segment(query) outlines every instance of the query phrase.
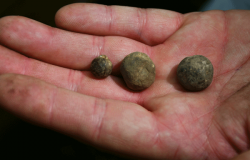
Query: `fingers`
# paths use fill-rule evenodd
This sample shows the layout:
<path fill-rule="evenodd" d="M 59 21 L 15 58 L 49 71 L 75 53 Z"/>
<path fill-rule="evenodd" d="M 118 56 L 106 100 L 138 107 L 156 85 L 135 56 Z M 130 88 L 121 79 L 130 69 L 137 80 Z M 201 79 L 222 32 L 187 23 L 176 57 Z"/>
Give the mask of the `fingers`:
<path fill-rule="evenodd" d="M 150 55 L 152 51 L 150 47 L 135 41 L 126 38 L 118 37 L 102 37 L 87 35 L 76 33 L 66 31 L 54 28 L 48 26 L 33 20 L 27 18 L 21 17 L 11 16 L 13 17 L 5 17 L 0 20 L 0 43 L 18 52 L 30 57 L 52 64 L 68 68 L 82 70 L 88 70 L 90 66 L 92 60 L 96 57 L 101 54 L 107 55 L 110 59 L 113 64 L 114 68 L 114 74 L 118 74 L 119 65 L 123 58 L 128 54 L 132 52 L 139 51 L 144 52 Z"/>
<path fill-rule="evenodd" d="M 161 43 L 167 39 L 171 35 L 181 26 L 183 19 L 182 14 L 171 11 L 156 9 L 142 9 L 130 7 L 113 6 L 109 6 L 94 4 L 76 3 L 64 7 L 57 12 L 55 20 L 57 25 L 62 28 L 73 31 L 97 35 L 111 35 L 122 36 L 134 39 L 140 41 L 149 45 L 155 45 Z"/>
<path fill-rule="evenodd" d="M 132 103 L 110 100 L 100 99 L 84 95 L 60 88 L 54 86 L 37 79 L 20 75 L 6 74 L 0 76 L 0 104 L 6 109 L 28 120 L 59 131 L 85 141 L 101 146 L 105 146 L 105 148 L 125 153 L 147 154 L 145 156 L 152 154 L 157 149 L 157 145 L 152 145 L 156 137 L 155 122 L 152 114 L 143 108 L 137 105 Z"/>
<path fill-rule="evenodd" d="M 86 71 L 77 71 L 56 66 L 39 61 L 32 59 L 26 57 L 4 47 L 0 45 L 0 74 L 9 73 L 14 73 L 26 75 L 38 78 L 55 85 L 59 87 L 65 88 L 70 90 L 88 95 L 95 96 L 101 98 L 105 98 L 121 100 L 133 102 L 139 102 L 139 93 L 135 94 L 127 89 L 126 90 L 125 84 L 122 79 L 112 76 L 110 76 L 104 79 L 95 79 L 91 73 Z"/>

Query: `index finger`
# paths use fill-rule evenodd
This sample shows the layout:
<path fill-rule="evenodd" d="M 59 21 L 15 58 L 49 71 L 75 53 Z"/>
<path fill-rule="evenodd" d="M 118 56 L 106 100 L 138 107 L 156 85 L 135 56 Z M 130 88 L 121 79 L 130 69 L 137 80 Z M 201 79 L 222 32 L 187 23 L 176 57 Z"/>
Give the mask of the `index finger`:
<path fill-rule="evenodd" d="M 155 45 L 159 44 L 163 42 L 177 30 L 182 25 L 183 21 L 183 15 L 179 13 L 173 11 L 158 9 L 144 9 L 132 7 L 116 6 L 109 6 L 97 4 L 83 3 L 77 3 L 75 4 L 68 5 L 60 9 L 57 13 L 55 18 L 57 26 L 69 30 L 84 33 L 97 35 L 101 35 L 108 36 L 106 35 L 122 36 L 130 38 L 135 40 L 140 41 L 148 45 Z"/>

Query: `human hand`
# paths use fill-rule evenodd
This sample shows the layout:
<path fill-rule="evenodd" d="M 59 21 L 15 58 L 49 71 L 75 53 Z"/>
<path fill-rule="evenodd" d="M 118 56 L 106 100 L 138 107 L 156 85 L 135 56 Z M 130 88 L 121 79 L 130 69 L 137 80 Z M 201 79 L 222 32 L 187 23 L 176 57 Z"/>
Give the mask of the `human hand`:
<path fill-rule="evenodd" d="M 244 151 L 248 150 L 249 140 L 249 97 L 250 65 L 249 61 L 250 53 L 250 11 L 213 11 L 201 13 L 192 13 L 184 15 L 170 11 L 154 9 L 143 9 L 115 6 L 110 7 L 96 4 L 71 4 L 59 10 L 55 18 L 57 26 L 62 29 L 53 28 L 24 17 L 13 16 L 0 19 L 0 106 L 25 119 L 66 134 L 82 141 L 124 155 L 153 159 L 212 159 L 229 159 Z M 120 76 L 119 67 L 122 60 L 126 55 L 135 51 L 140 51 L 148 54 L 156 65 L 156 78 L 154 84 L 142 92 L 134 92 L 128 89 Z M 212 63 L 214 67 L 214 78 L 212 84 L 206 89 L 200 92 L 187 92 L 179 84 L 176 79 L 176 70 L 179 63 L 184 57 L 198 54 L 206 56 Z M 100 54 L 107 55 L 112 62 L 114 67 L 112 75 L 104 79 L 95 79 L 89 71 L 91 61 Z"/>

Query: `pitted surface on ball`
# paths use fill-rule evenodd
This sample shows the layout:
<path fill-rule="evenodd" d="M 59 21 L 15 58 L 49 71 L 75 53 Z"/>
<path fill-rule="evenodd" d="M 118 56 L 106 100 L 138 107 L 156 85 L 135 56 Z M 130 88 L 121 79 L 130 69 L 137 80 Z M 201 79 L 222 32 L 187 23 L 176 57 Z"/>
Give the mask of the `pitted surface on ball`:
<path fill-rule="evenodd" d="M 209 59 L 201 55 L 195 55 L 193 56 L 187 57 L 182 60 L 179 65 L 177 69 L 177 76 L 178 80 L 184 88 L 190 91 L 198 91 L 202 90 L 206 88 L 211 84 L 213 77 L 213 66 Z"/>
<path fill-rule="evenodd" d="M 112 71 L 112 68 L 113 66 L 111 62 L 106 55 L 100 55 L 100 56 L 96 58 L 92 61 L 90 69 L 93 75 L 97 78 L 104 78 L 110 75 Z"/>
<path fill-rule="evenodd" d="M 134 52 L 126 56 L 122 62 L 120 69 L 122 75 L 128 87 L 133 90 L 137 91 L 145 89 L 152 85 L 155 79 L 155 66 L 153 62 L 150 58 L 149 56 L 144 53 L 138 52 Z"/>

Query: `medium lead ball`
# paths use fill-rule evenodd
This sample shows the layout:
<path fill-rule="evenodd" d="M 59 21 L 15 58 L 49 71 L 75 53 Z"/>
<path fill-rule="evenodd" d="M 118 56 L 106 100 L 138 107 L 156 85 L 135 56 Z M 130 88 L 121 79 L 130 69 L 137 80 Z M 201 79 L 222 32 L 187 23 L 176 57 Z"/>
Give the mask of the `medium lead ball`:
<path fill-rule="evenodd" d="M 196 55 L 188 57 L 187 57 L 182 60 L 178 66 L 177 71 L 177 76 L 178 80 L 182 86 L 186 89 L 190 91 L 198 91 L 202 90 L 206 88 L 211 84 L 213 77 L 213 66 L 209 59 L 201 55 Z"/>
<path fill-rule="evenodd" d="M 93 75 L 97 78 L 104 78 L 110 75 L 112 71 L 112 68 L 113 66 L 111 62 L 106 55 L 100 55 L 100 56 L 96 58 L 92 61 L 90 69 Z"/>
<path fill-rule="evenodd" d="M 126 56 L 122 62 L 120 69 L 122 75 L 128 87 L 133 90 L 138 91 L 143 90 L 147 88 L 153 84 L 155 79 L 155 66 L 153 62 L 147 54 L 139 52 L 134 52 Z"/>

